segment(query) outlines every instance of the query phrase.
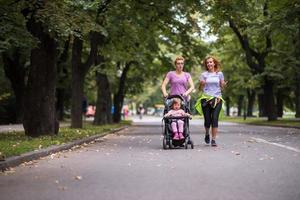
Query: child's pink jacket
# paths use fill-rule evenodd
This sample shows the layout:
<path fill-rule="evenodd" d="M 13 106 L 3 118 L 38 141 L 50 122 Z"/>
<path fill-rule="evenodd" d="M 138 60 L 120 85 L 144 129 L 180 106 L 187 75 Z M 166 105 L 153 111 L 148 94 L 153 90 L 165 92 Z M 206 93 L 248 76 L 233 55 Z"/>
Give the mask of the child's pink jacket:
<path fill-rule="evenodd" d="M 174 109 L 170 110 L 167 114 L 164 115 L 165 117 L 170 116 L 178 117 L 179 116 L 186 116 L 186 112 L 185 114 L 184 110 L 181 109 L 177 110 L 172 110 Z"/>

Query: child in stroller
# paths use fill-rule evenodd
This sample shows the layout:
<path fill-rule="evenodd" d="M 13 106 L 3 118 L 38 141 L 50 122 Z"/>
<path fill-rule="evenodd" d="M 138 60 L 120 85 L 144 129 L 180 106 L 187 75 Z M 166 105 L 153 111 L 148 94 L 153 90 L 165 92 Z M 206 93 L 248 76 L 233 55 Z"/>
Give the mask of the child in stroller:
<path fill-rule="evenodd" d="M 190 143 L 192 149 L 193 147 L 193 143 L 190 138 L 189 131 L 189 120 L 191 117 L 187 103 L 183 97 L 179 95 L 173 95 L 175 96 L 171 96 L 167 97 L 165 104 L 164 117 L 163 119 L 165 123 L 163 144 L 163 148 L 166 149 L 167 145 L 171 148 L 174 146 L 184 146 L 186 149 Z"/>

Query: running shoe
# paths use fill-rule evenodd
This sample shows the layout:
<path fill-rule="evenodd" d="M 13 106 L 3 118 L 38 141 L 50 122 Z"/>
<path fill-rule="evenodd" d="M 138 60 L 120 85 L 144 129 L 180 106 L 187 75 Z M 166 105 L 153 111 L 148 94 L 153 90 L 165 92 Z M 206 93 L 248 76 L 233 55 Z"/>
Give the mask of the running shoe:
<path fill-rule="evenodd" d="M 216 147 L 217 145 L 215 140 L 211 140 L 211 146 L 212 146 Z"/>
<path fill-rule="evenodd" d="M 204 139 L 206 144 L 209 144 L 210 140 L 210 135 L 209 134 L 205 134 L 205 139 Z"/>

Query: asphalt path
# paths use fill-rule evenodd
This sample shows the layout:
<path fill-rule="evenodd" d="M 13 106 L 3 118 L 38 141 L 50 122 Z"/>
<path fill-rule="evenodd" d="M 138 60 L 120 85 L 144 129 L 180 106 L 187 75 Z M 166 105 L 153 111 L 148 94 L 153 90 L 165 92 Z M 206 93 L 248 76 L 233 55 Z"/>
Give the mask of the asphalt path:
<path fill-rule="evenodd" d="M 215 200 L 219 199 L 226 200 L 300 200 L 300 129 L 245 125 L 240 125 L 232 123 L 220 123 L 220 131 L 217 139 L 218 147 L 213 147 L 204 144 L 203 120 L 191 120 L 191 136 L 195 144 L 195 149 L 180 149 L 162 150 L 162 133 L 161 120 L 157 118 L 143 118 L 143 120 L 134 119 L 134 125 L 118 133 L 109 135 L 91 144 L 49 156 L 36 161 L 24 164 L 0 175 L 0 200 L 59 199 L 88 199 L 114 200 L 119 199 L 142 200 L 154 199 L 163 200 L 167 199 L 174 200 L 180 199 L 197 200 L 204 199 Z"/>

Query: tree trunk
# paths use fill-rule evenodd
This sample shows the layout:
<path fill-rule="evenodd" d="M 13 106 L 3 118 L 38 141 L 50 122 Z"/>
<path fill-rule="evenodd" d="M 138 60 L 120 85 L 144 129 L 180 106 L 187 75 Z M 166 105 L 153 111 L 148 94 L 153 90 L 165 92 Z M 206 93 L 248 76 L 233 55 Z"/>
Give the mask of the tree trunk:
<path fill-rule="evenodd" d="M 268 116 L 266 114 L 265 95 L 263 94 L 259 94 L 258 97 L 259 114 L 259 117 L 264 117 Z"/>
<path fill-rule="evenodd" d="M 226 98 L 225 100 L 226 106 L 226 116 L 230 116 L 230 98 Z"/>
<path fill-rule="evenodd" d="M 64 49 L 60 56 L 60 57 L 57 62 L 58 78 L 58 84 L 56 90 L 56 97 L 57 99 L 56 104 L 57 116 L 60 121 L 62 121 L 64 118 L 64 113 L 65 95 L 66 91 L 64 82 L 68 77 L 68 71 L 66 68 L 66 63 L 69 57 L 69 52 L 70 40 L 70 36 L 65 42 Z"/>
<path fill-rule="evenodd" d="M 32 50 L 30 59 L 31 63 L 29 70 L 29 72 L 24 102 L 24 121 L 23 125 L 25 130 L 25 134 L 34 137 L 42 135 L 53 135 L 58 133 L 58 122 L 56 118 L 55 107 L 55 100 L 56 78 L 57 73 L 56 64 L 57 44 L 54 38 L 53 38 L 48 34 L 43 32 L 44 28 L 42 22 L 37 22 L 31 18 L 27 23 L 27 27 L 33 36 L 39 39 L 40 42 L 36 48 Z"/>
<path fill-rule="evenodd" d="M 241 116 L 242 114 L 243 102 L 244 96 L 243 95 L 239 95 L 238 100 L 238 116 Z"/>
<path fill-rule="evenodd" d="M 119 84 L 119 88 L 117 94 L 114 94 L 114 109 L 113 120 L 116 124 L 117 123 L 121 121 L 121 110 L 122 108 L 125 95 L 125 85 L 127 73 L 129 69 L 132 62 L 130 62 L 125 64 L 125 68 L 123 69 L 122 74 L 120 78 Z M 119 66 L 119 63 L 118 64 Z"/>
<path fill-rule="evenodd" d="M 295 105 L 296 111 L 295 116 L 296 118 L 300 118 L 300 71 L 300 64 L 297 64 L 296 63 L 295 78 L 295 83 L 296 85 L 294 93 L 295 95 Z M 295 56 L 298 62 L 299 63 L 300 61 L 300 25 L 298 25 L 298 29 L 295 41 Z M 299 21 L 299 18 L 298 19 Z"/>
<path fill-rule="evenodd" d="M 2 53 L 3 63 L 5 73 L 6 77 L 10 80 L 13 91 L 15 96 L 16 102 L 16 117 L 15 122 L 18 123 L 22 123 L 23 121 L 24 109 L 23 103 L 24 99 L 25 81 L 26 72 L 25 67 L 25 60 L 23 61 L 22 62 L 20 50 L 16 49 L 18 50 L 14 50 L 12 56 L 11 56 L 7 53 Z"/>
<path fill-rule="evenodd" d="M 295 95 L 295 102 L 296 112 L 295 116 L 296 118 L 300 118 L 300 79 L 299 75 L 300 77 L 299 73 L 296 73 L 298 77 L 296 78 L 296 82 L 295 93 L 294 91 Z"/>
<path fill-rule="evenodd" d="M 247 116 L 248 116 L 252 117 L 253 115 L 253 108 L 255 100 L 255 95 L 256 97 L 255 91 L 248 89 L 247 92 L 248 101 L 247 112 Z"/>
<path fill-rule="evenodd" d="M 268 121 L 272 121 L 277 120 L 277 114 L 276 107 L 274 99 L 273 86 L 273 82 L 267 79 L 267 76 L 265 79 L 264 89 L 264 93 L 266 101 L 266 109 L 267 113 Z"/>
<path fill-rule="evenodd" d="M 71 111 L 71 128 L 82 128 L 82 104 L 84 97 L 84 83 L 85 77 L 88 71 L 94 63 L 97 56 L 98 44 L 103 41 L 104 37 L 100 34 L 96 32 L 89 32 L 90 42 L 90 51 L 87 59 L 85 63 L 82 63 L 82 56 L 83 42 L 79 37 L 75 37 L 73 42 L 72 57 L 72 95 L 71 100 L 72 104 Z"/>
<path fill-rule="evenodd" d="M 96 112 L 94 122 L 95 125 L 99 125 L 103 124 L 112 123 L 112 119 L 111 108 L 112 104 L 110 87 L 107 75 L 106 74 L 98 73 L 96 74 L 97 78 L 97 86 L 98 88 L 97 95 Z"/>
<path fill-rule="evenodd" d="M 284 95 L 282 90 L 280 89 L 279 89 L 277 94 L 276 96 L 277 114 L 278 117 L 283 117 L 283 109 Z"/>
<path fill-rule="evenodd" d="M 72 83 L 71 108 L 71 127 L 74 128 L 82 128 L 82 106 L 84 94 L 84 76 L 85 76 L 83 68 L 81 61 L 83 42 L 80 38 L 76 37 L 74 39 L 72 53 L 72 80 L 71 85 Z"/>
<path fill-rule="evenodd" d="M 58 121 L 59 119 L 60 121 L 64 119 L 64 105 L 65 93 L 65 89 L 61 88 L 57 88 L 56 91 L 56 100 L 57 98 L 56 105 L 56 109 Z"/>

